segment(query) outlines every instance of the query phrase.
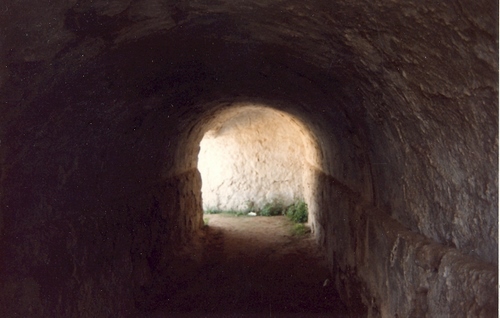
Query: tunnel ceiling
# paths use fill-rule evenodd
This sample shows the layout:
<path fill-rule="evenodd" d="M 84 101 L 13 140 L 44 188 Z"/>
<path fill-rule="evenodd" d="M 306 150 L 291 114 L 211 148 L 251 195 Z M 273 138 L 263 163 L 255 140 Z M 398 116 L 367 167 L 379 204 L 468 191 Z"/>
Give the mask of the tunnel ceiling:
<path fill-rule="evenodd" d="M 190 161 L 174 160 L 170 151 L 182 143 L 182 139 L 173 140 L 169 136 L 185 134 L 218 105 L 229 105 L 234 101 L 263 102 L 296 116 L 309 126 L 321 144 L 327 172 L 361 194 L 371 192 L 363 198 L 387 212 L 410 229 L 487 261 L 496 262 L 498 220 L 497 215 L 497 71 L 498 7 L 494 1 L 418 2 L 382 1 L 54 1 L 49 3 L 8 0 L 0 6 L 0 40 L 2 44 L 0 78 L 2 105 L 1 122 L 4 196 L 9 197 L 5 215 L 16 208 L 29 209 L 31 204 L 10 194 L 28 187 L 34 196 L 48 190 L 31 189 L 30 183 L 50 184 L 68 176 L 67 191 L 75 194 L 71 202 L 55 193 L 42 193 L 52 200 L 51 205 L 70 207 L 94 202 L 103 196 L 104 189 L 114 189 L 116 197 L 134 192 L 171 171 L 178 162 L 188 165 Z M 126 168 L 140 164 L 140 171 Z M 100 187 L 83 184 L 91 180 Z"/>

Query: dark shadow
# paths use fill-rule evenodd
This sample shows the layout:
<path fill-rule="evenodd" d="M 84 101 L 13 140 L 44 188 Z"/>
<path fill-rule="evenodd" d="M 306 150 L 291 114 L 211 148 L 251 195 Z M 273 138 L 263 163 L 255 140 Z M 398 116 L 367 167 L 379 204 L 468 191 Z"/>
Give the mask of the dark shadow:
<path fill-rule="evenodd" d="M 209 224 L 204 229 L 204 253 L 201 267 L 191 278 L 165 298 L 160 309 L 150 317 L 160 317 L 182 316 L 191 317 L 218 317 L 222 316 L 239 317 L 286 317 L 290 316 L 303 317 L 336 317 L 347 316 L 345 308 L 340 301 L 330 280 L 326 262 L 316 247 L 313 238 L 309 235 L 293 235 L 291 222 L 284 217 L 241 217 L 222 215 L 211 215 L 206 218 Z"/>

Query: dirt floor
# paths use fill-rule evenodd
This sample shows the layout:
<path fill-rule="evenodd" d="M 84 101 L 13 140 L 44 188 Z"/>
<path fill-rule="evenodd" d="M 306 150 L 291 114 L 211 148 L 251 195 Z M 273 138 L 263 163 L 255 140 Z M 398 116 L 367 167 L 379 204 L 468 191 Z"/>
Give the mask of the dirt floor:
<path fill-rule="evenodd" d="M 346 312 L 339 300 L 330 281 L 330 275 L 324 259 L 316 247 L 310 233 L 300 235 L 294 234 L 293 225 L 288 219 L 282 216 L 268 217 L 237 216 L 225 214 L 203 215 L 207 225 L 204 230 L 204 242 L 203 263 L 197 277 L 171 295 L 163 304 L 162 308 L 150 317 L 340 317 L 346 316 Z"/>

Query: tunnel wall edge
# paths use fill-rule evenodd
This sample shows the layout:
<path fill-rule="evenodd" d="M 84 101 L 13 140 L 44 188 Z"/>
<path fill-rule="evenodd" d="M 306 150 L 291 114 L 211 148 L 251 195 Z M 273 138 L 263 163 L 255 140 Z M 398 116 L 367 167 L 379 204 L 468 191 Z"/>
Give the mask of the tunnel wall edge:
<path fill-rule="evenodd" d="M 100 206 L 85 207 L 51 220 L 41 220 L 27 227 L 19 216 L 7 215 L 8 226 L 3 238 L 2 258 L 0 262 L 0 313 L 5 317 L 137 317 L 137 310 L 148 311 L 158 304 L 158 296 L 170 292 L 190 276 L 185 275 L 196 268 L 201 250 L 192 247 L 197 245 L 189 241 L 202 225 L 201 204 L 194 194 L 201 181 L 197 169 L 180 174 L 156 184 L 139 193 L 132 194 Z M 174 266 L 172 262 L 182 262 L 182 266 Z M 183 268 L 187 273 L 172 272 Z"/>
<path fill-rule="evenodd" d="M 318 195 L 317 200 L 319 210 L 314 222 L 318 242 L 326 252 L 331 269 L 334 283 L 344 302 L 356 313 L 372 317 L 383 316 L 400 317 L 443 316 L 464 317 L 469 316 L 496 317 L 498 311 L 497 298 L 498 270 L 496 265 L 482 261 L 462 253 L 455 248 L 440 244 L 420 234 L 410 231 L 383 211 L 363 202 L 358 194 L 329 175 L 316 170 Z"/>

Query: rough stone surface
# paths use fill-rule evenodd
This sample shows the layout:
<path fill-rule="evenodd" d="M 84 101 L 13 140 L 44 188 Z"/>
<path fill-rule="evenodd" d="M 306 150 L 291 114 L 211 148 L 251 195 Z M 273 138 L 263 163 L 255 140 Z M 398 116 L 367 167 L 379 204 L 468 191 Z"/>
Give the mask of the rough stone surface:
<path fill-rule="evenodd" d="M 312 182 L 303 190 L 313 212 L 311 224 L 330 261 L 339 293 L 357 314 L 412 316 L 460 315 L 497 316 L 498 194 L 498 3 L 493 1 L 298 1 L 207 1 L 113 0 L 40 2 L 7 0 L 0 7 L 0 312 L 9 317 L 134 316 L 136 310 L 146 310 L 182 283 L 182 276 L 196 268 L 196 254 L 185 253 L 196 240 L 195 232 L 201 225 L 201 178 L 196 168 L 200 140 L 214 121 L 223 121 L 226 110 L 239 108 L 241 103 L 265 105 L 294 117 L 318 145 L 304 167 Z"/>
<path fill-rule="evenodd" d="M 287 205 L 293 204 L 296 200 L 304 200 L 303 188 L 304 176 L 305 149 L 304 144 L 306 140 L 295 123 L 285 115 L 269 110 L 256 108 L 248 110 L 237 115 L 222 123 L 205 134 L 200 144 L 200 152 L 198 156 L 198 165 L 202 178 L 202 196 L 204 209 L 234 210 L 261 209 L 265 204 L 275 202 Z"/>
<path fill-rule="evenodd" d="M 491 286 L 498 284 L 497 267 L 462 254 L 454 248 L 444 246 L 430 239 L 409 230 L 380 210 L 360 203 L 359 195 L 332 177 L 319 173 L 318 178 L 321 187 L 329 194 L 318 198 L 325 201 L 321 206 L 328 207 L 330 202 L 340 202 L 337 206 L 330 205 L 330 210 L 317 216 L 317 231 L 320 241 L 329 252 L 330 262 L 334 267 L 335 283 L 343 298 L 350 308 L 357 309 L 359 315 L 378 316 L 418 317 L 425 316 L 436 317 L 447 316 L 470 317 L 491 317 L 497 314 L 497 299 Z"/>

